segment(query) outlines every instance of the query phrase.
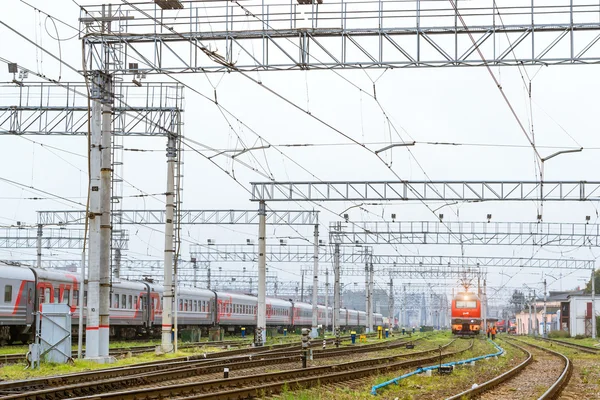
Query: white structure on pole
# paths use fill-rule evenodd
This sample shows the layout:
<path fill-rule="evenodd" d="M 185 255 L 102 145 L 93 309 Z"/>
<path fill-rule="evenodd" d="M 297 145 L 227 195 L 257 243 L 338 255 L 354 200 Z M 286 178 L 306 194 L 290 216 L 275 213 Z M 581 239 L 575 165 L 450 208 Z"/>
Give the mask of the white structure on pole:
<path fill-rule="evenodd" d="M 591 285 L 591 291 L 592 311 L 591 322 L 592 328 L 592 332 L 591 334 L 593 339 L 596 339 L 597 336 L 596 333 L 597 326 L 596 321 L 596 316 L 595 295 L 595 268 L 596 267 L 592 268 Z"/>
<path fill-rule="evenodd" d="M 109 317 L 110 313 L 111 293 L 111 240 L 112 236 L 111 232 L 112 228 L 111 223 L 111 196 L 112 162 L 111 158 L 112 126 L 112 79 L 110 75 L 106 75 L 105 89 L 108 93 L 109 99 L 102 103 L 101 129 L 102 133 L 101 144 L 101 169 L 100 173 L 101 181 L 100 189 L 101 205 L 100 228 L 100 269 L 99 296 L 100 300 L 99 319 L 99 356 L 104 358 L 109 359 L 109 347 L 110 325 Z M 106 57 L 107 63 L 109 55 L 107 53 Z"/>
<path fill-rule="evenodd" d="M 328 332 L 329 324 L 329 274 L 328 269 L 326 269 L 325 274 L 325 299 L 324 303 L 325 307 L 325 318 L 324 335 Z"/>
<path fill-rule="evenodd" d="M 319 263 L 318 258 L 319 254 L 319 228 L 317 223 L 314 227 L 314 265 L 313 278 L 312 301 L 312 321 L 311 338 L 318 338 L 318 283 Z M 303 286 L 302 289 L 303 292 Z"/>
<path fill-rule="evenodd" d="M 167 185 L 166 198 L 165 221 L 164 273 L 164 278 L 161 341 L 161 349 L 164 353 L 174 351 L 172 334 L 173 324 L 173 308 L 178 306 L 173 302 L 174 298 L 173 264 L 174 256 L 174 219 L 175 197 L 175 166 L 177 154 L 176 145 L 176 139 L 172 133 L 168 138 L 167 151 Z M 154 301 L 152 298 L 148 301 Z"/>
<path fill-rule="evenodd" d="M 89 231 L 89 247 L 88 258 L 89 272 L 87 298 L 86 343 L 85 359 L 99 360 L 99 344 L 100 302 L 99 298 L 100 278 L 100 246 L 101 202 L 100 192 L 101 180 L 100 174 L 101 166 L 101 101 L 103 94 L 105 75 L 95 71 L 92 83 L 92 98 L 90 128 L 91 132 L 89 153 L 90 163 L 89 206 L 88 221 Z"/>
<path fill-rule="evenodd" d="M 266 253 L 266 205 L 264 201 L 259 201 L 259 229 L 258 248 L 259 252 L 258 257 L 258 299 L 257 322 L 257 330 L 261 333 L 257 339 L 259 345 L 264 345 L 266 342 Z"/>

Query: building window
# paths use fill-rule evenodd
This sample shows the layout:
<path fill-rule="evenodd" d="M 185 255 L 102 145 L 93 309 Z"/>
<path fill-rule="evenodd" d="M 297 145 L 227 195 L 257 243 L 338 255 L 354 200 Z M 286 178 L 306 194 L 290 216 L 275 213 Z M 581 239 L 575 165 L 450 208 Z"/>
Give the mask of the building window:
<path fill-rule="evenodd" d="M 7 285 L 5 286 L 4 297 L 4 302 L 8 302 L 8 303 L 12 302 L 12 286 Z"/>

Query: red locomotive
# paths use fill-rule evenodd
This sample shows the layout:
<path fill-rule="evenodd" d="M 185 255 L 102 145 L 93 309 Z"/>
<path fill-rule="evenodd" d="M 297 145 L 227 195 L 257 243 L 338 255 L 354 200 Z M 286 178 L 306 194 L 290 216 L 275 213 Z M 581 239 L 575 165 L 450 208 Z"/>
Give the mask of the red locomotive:
<path fill-rule="evenodd" d="M 480 333 L 482 321 L 481 318 L 481 302 L 479 298 L 476 294 L 469 292 L 461 292 L 456 295 L 452 301 L 451 320 L 452 330 L 453 334 L 460 335 L 475 335 Z"/>

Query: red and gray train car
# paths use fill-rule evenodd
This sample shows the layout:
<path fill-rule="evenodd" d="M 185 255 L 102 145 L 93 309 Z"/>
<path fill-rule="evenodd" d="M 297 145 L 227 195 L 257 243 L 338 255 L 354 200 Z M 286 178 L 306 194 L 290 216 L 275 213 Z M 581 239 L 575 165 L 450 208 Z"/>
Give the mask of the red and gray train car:
<path fill-rule="evenodd" d="M 0 290 L 3 297 L 0 303 L 0 342 L 11 343 L 17 341 L 26 342 L 32 338 L 34 326 L 34 313 L 44 303 L 66 303 L 71 307 L 73 332 L 76 333 L 80 315 L 79 300 L 81 296 L 80 276 L 72 273 L 0 264 Z M 178 292 L 178 302 L 177 317 L 179 329 L 219 326 L 230 332 L 237 332 L 243 327 L 250 331 L 256 326 L 257 300 L 255 296 L 193 288 L 181 288 Z M 147 282 L 123 280 L 112 284 L 110 315 L 111 336 L 122 338 L 133 338 L 139 336 L 151 336 L 160 334 L 162 319 L 162 286 Z M 292 329 L 299 327 L 310 327 L 312 323 L 312 305 L 266 297 L 267 326 Z M 366 325 L 366 313 L 362 311 L 340 309 L 340 325 L 342 329 L 359 329 Z M 324 306 L 318 305 L 318 325 L 331 327 L 333 315 L 330 306 L 327 314 Z M 383 315 L 375 313 L 375 325 L 383 325 Z M 87 303 L 87 292 L 82 295 L 84 307 Z"/>

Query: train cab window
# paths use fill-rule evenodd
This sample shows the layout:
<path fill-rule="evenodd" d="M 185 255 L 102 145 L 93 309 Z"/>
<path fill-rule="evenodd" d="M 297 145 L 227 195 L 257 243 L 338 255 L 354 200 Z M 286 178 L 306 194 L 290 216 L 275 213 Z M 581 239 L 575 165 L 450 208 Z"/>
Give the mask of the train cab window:
<path fill-rule="evenodd" d="M 465 308 L 476 308 L 477 306 L 477 302 L 474 300 L 467 301 L 463 301 L 457 300 L 456 303 L 456 308 L 462 309 Z"/>
<path fill-rule="evenodd" d="M 80 291 L 78 290 L 74 290 L 73 293 L 73 302 L 72 302 L 74 306 L 78 306 L 80 302 L 79 301 L 79 297 Z"/>
<path fill-rule="evenodd" d="M 59 303 L 60 301 L 60 292 L 59 288 L 55 288 L 54 291 L 54 297 L 53 302 L 55 303 Z"/>
<path fill-rule="evenodd" d="M 114 301 L 113 308 L 119 308 L 119 302 L 120 304 L 119 300 L 120 298 L 118 294 L 115 294 L 114 297 Z"/>
<path fill-rule="evenodd" d="M 132 302 L 132 295 L 129 295 L 128 298 L 128 306 L 127 308 L 129 309 L 133 309 Z"/>
<path fill-rule="evenodd" d="M 65 289 L 63 292 L 63 298 L 62 302 L 70 305 L 71 304 L 70 297 L 70 291 L 69 289 Z"/>
<path fill-rule="evenodd" d="M 5 286 L 4 295 L 4 302 L 10 303 L 11 301 L 12 303 L 12 285 L 7 285 Z"/>

